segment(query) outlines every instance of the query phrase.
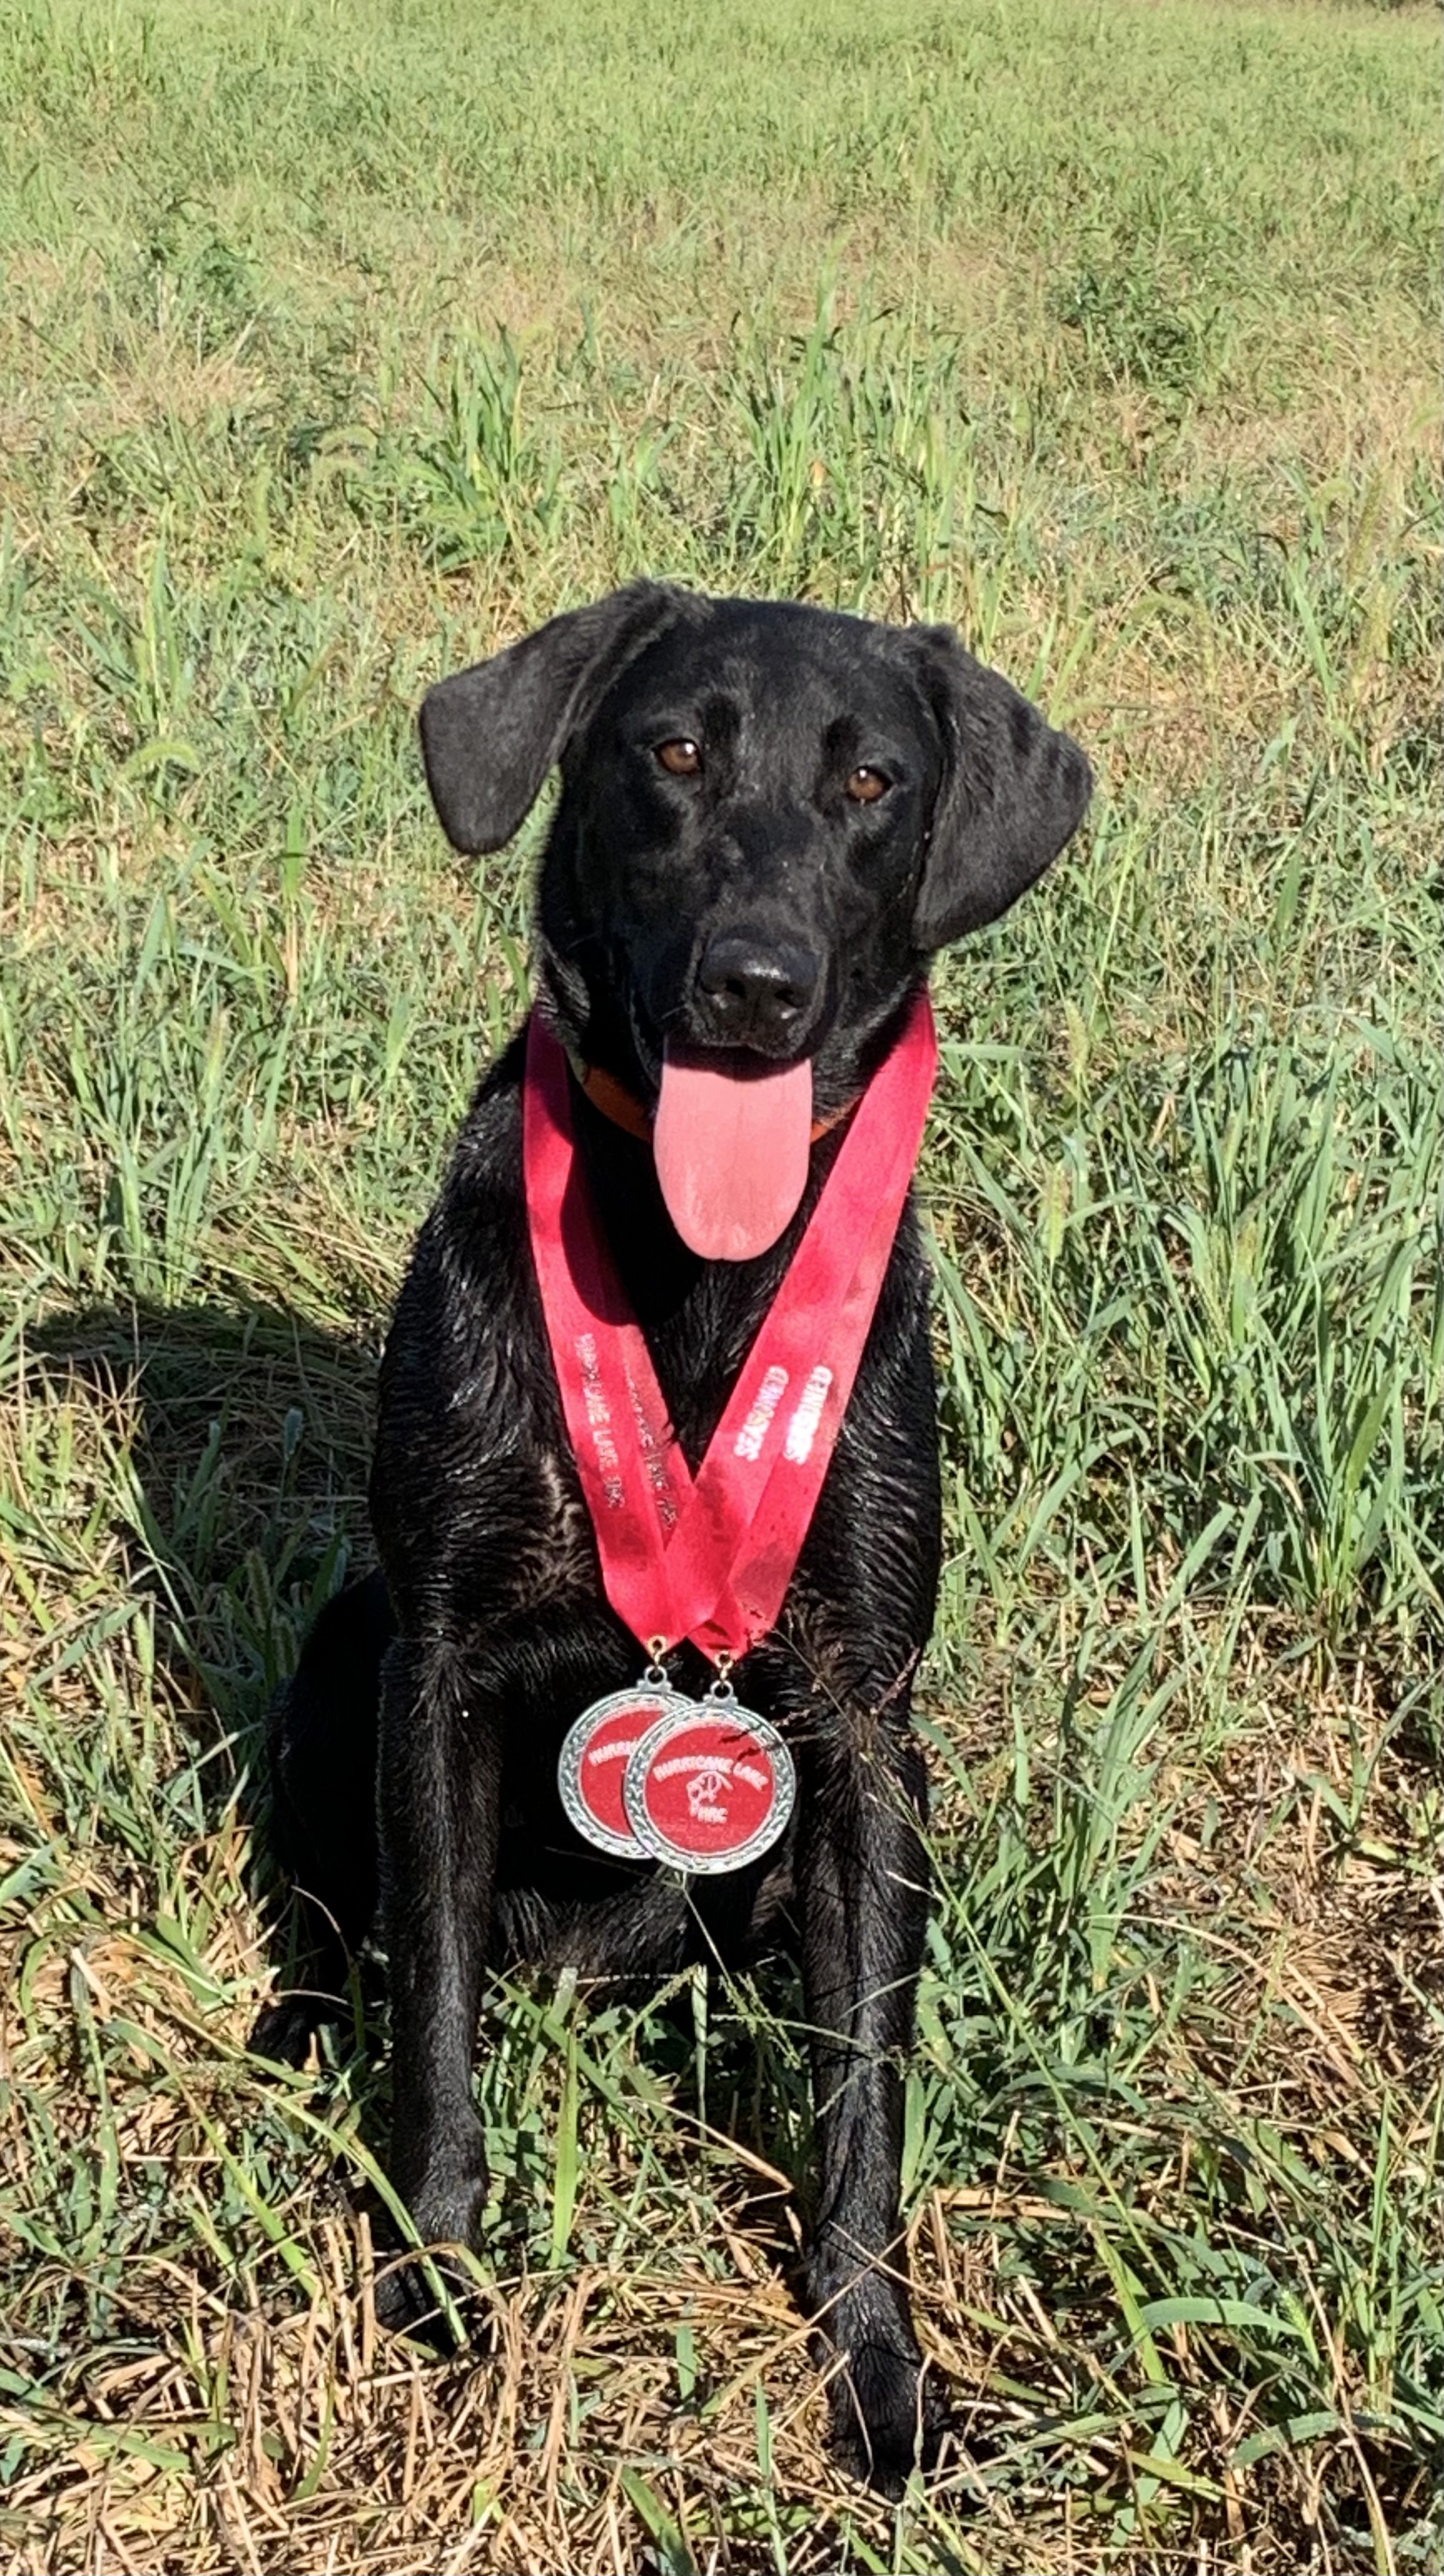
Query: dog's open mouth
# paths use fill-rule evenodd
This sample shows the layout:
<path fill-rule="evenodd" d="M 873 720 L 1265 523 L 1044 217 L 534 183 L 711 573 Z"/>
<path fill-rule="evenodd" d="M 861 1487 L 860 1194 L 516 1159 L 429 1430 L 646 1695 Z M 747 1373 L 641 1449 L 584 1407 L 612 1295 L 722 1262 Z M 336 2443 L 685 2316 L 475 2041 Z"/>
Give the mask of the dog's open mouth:
<path fill-rule="evenodd" d="M 812 1071 L 809 1059 L 781 1067 L 743 1051 L 688 1048 L 667 1043 L 654 1130 L 654 1155 L 660 1184 L 671 1219 L 687 1245 L 706 1259 L 741 1261 L 765 1252 L 782 1234 L 800 1202 L 807 1178 L 812 1120 Z"/>

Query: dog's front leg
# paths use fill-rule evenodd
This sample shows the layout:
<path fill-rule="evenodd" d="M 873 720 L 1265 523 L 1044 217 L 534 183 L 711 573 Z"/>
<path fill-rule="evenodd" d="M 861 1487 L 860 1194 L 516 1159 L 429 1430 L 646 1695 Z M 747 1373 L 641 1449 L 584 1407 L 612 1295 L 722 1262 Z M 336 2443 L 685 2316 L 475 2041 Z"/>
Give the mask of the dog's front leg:
<path fill-rule="evenodd" d="M 806 2007 L 811 2039 L 819 2169 L 817 2209 L 809 2270 L 809 2304 L 827 2344 L 843 2361 L 831 2392 L 836 2447 L 873 2483 L 894 2489 L 929 2444 L 920 2382 L 920 2357 L 911 2317 L 900 2223 L 904 2059 L 910 2044 L 928 1908 L 928 1866 L 919 1831 L 927 1809 L 922 1751 L 910 1736 L 894 1690 L 894 1706 L 852 1730 L 830 1711 L 809 1754 L 798 1850 Z"/>
<path fill-rule="evenodd" d="M 493 1899 L 499 1814 L 500 1750 L 498 1735 L 454 1651 L 436 1642 L 401 1639 L 388 1652 L 383 1676 L 378 1789 L 382 1890 L 391 2004 L 393 2087 L 391 2176 L 426 2244 L 478 2245 L 487 2184 L 483 2129 L 473 2099 L 473 2057 Z M 398 2321 L 414 2311 L 422 2291 L 412 2274 L 393 2274 L 388 2307 Z"/>

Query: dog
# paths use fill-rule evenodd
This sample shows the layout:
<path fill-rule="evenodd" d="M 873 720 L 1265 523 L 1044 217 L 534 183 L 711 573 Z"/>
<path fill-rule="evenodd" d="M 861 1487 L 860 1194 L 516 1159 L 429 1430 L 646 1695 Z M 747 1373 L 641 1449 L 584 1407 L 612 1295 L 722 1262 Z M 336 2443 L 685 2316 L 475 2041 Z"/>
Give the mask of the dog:
<path fill-rule="evenodd" d="M 523 1177 L 524 1035 L 482 1079 L 401 1289 L 381 1368 L 370 1512 L 380 1564 L 324 1607 L 271 1716 L 274 1854 L 298 1905 L 307 1989 L 277 1996 L 253 2035 L 258 2051 L 297 2064 L 378 1916 L 389 1974 L 394 2107 L 390 2171 L 425 2244 L 477 2247 L 488 2180 L 472 2067 L 487 1967 L 526 1959 L 588 1977 L 665 1976 L 699 1960 L 737 1964 L 790 1932 L 800 1953 L 815 2100 L 817 2175 L 804 2292 L 831 2375 L 834 2446 L 860 2475 L 893 2490 L 939 2433 L 911 2315 L 899 2208 L 904 2079 L 929 1901 L 924 1759 L 910 1722 L 911 1681 L 932 1627 L 940 1558 L 940 1483 L 926 1270 L 911 1200 L 898 1226 L 843 1424 L 776 1625 L 737 1665 L 735 1687 L 788 1745 L 798 1792 L 785 1838 L 732 1872 L 697 1877 L 596 1851 L 576 1830 L 558 1794 L 558 1750 L 581 1709 L 636 1678 L 639 1646 L 609 1602 L 545 1332 Z M 452 845 L 475 856 L 507 844 L 559 764 L 560 793 L 539 873 L 539 1010 L 570 1055 L 575 1144 L 604 1240 L 647 1345 L 680 1451 L 695 1470 L 801 1239 L 849 1120 L 944 946 L 996 919 L 1040 876 L 1080 824 L 1092 786 L 1084 753 L 944 626 L 893 627 L 805 605 L 709 597 L 642 580 L 572 612 L 428 692 L 419 719 L 429 792 Z M 649 1130 L 673 1062 L 700 1067 L 703 1088 L 811 1072 L 797 1205 L 773 1240 L 746 1207 L 730 1236 L 739 1175 L 709 1170 L 706 1125 L 691 1139 L 703 1246 L 678 1231 Z M 668 1678 L 695 1695 L 711 1677 L 697 1646 L 680 1645 Z M 393 2275 L 391 2322 L 419 2313 L 418 2271 Z"/>

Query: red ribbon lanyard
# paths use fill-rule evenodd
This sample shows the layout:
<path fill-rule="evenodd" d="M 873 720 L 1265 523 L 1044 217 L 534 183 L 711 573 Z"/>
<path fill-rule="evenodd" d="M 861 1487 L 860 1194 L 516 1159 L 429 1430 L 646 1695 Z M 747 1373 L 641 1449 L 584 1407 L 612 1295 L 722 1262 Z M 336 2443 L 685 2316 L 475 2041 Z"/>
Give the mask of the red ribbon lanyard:
<path fill-rule="evenodd" d="M 599 1229 L 575 1144 L 567 1060 L 538 1010 L 531 1014 L 523 1098 L 524 1168 L 531 1242 L 565 1419 L 597 1541 L 606 1596 L 632 1633 L 654 1654 L 690 1637 L 711 1659 L 738 1658 L 775 1624 L 812 1517 L 857 1373 L 919 1149 L 936 1069 L 936 1033 L 927 995 L 920 992 L 894 1047 L 864 1092 L 776 1298 L 760 1328 L 694 1481 L 673 1432 L 649 1353 Z"/>

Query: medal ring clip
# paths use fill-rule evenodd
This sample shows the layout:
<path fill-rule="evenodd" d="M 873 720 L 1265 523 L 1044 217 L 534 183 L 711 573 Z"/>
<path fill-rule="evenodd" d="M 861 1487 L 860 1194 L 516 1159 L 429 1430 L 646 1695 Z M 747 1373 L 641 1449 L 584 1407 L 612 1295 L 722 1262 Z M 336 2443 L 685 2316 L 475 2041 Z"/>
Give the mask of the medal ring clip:
<path fill-rule="evenodd" d="M 662 1657 L 667 1650 L 665 1637 L 659 1634 L 647 1641 L 648 1661 L 644 1669 L 643 1682 L 645 1686 L 654 1689 L 671 1687 Z"/>
<path fill-rule="evenodd" d="M 705 1696 L 708 1701 L 724 1705 L 735 1703 L 735 1691 L 730 1677 L 734 1662 L 733 1656 L 725 1651 L 717 1657 L 716 1678 L 709 1686 Z"/>

